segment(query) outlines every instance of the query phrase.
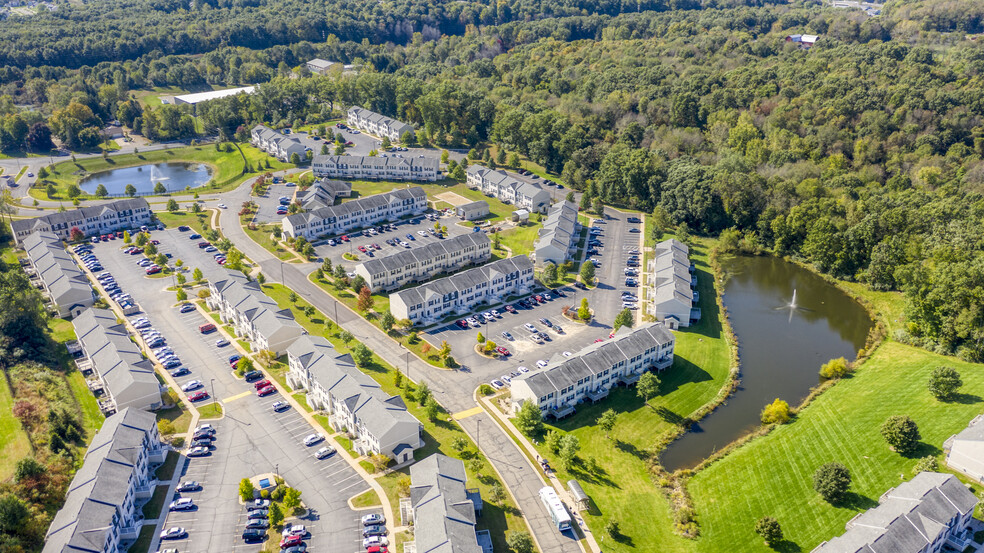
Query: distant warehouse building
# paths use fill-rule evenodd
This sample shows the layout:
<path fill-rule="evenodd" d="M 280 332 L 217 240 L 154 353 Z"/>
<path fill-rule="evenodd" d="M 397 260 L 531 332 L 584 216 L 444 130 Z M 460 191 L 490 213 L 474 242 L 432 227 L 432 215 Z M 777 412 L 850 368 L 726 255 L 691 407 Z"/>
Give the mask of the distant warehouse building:
<path fill-rule="evenodd" d="M 187 94 L 174 96 L 174 105 L 180 105 L 185 104 L 192 105 L 211 100 L 233 96 L 240 93 L 251 94 L 255 91 L 255 87 L 251 86 L 244 87 Z"/>
<path fill-rule="evenodd" d="M 327 74 L 333 66 L 338 66 L 337 62 L 330 61 L 318 58 L 308 61 L 306 64 L 307 69 L 316 74 L 323 75 Z"/>

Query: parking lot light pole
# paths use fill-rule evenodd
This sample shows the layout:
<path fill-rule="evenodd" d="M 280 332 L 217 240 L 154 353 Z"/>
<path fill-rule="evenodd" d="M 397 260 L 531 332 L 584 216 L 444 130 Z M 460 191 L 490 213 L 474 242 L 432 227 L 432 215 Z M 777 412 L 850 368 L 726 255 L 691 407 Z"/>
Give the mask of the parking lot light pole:
<path fill-rule="evenodd" d="M 215 402 L 219 401 L 215 395 L 214 388 L 214 384 L 215 378 L 211 378 L 210 383 L 210 384 L 212 391 L 212 397 Z"/>
<path fill-rule="evenodd" d="M 476 441 L 476 446 L 480 453 L 481 450 L 480 445 L 480 427 L 481 419 L 476 419 L 477 426 Z"/>

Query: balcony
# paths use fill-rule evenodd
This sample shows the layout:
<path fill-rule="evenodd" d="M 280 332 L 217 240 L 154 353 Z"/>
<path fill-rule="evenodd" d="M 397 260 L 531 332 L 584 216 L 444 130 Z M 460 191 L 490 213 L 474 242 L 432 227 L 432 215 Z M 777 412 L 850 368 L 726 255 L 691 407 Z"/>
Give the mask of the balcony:
<path fill-rule="evenodd" d="M 136 540 L 139 536 L 141 525 L 136 525 L 134 526 L 120 527 L 120 531 L 119 540 Z"/>
<path fill-rule="evenodd" d="M 632 385 L 637 383 L 641 377 L 641 375 L 636 373 L 630 373 L 619 376 L 618 382 L 626 386 Z"/>
<path fill-rule="evenodd" d="M 609 394 L 609 388 L 599 388 L 599 389 L 591 391 L 586 392 L 586 395 L 590 401 L 595 402 L 599 401 L 606 398 Z"/>

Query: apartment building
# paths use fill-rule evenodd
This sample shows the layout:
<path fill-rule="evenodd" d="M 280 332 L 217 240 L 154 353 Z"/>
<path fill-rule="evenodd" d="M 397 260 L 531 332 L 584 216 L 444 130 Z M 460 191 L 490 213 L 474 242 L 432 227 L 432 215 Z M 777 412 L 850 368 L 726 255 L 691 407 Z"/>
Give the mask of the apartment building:
<path fill-rule="evenodd" d="M 371 226 L 379 223 L 396 221 L 404 217 L 419 215 L 427 211 L 427 195 L 421 187 L 395 189 L 389 192 L 356 199 L 333 206 L 327 206 L 285 217 L 282 222 L 282 229 L 285 234 L 296 238 L 302 236 L 309 240 L 313 240 L 320 236 L 344 234 L 346 232 Z"/>
<path fill-rule="evenodd" d="M 163 407 L 161 393 L 164 388 L 156 377 L 153 362 L 145 358 L 139 346 L 132 341 L 126 327 L 111 310 L 90 308 L 78 315 L 72 322 L 78 341 L 85 356 L 76 361 L 79 370 L 86 377 L 88 385 L 95 395 L 102 411 L 109 414 L 126 409 L 155 410 Z"/>
<path fill-rule="evenodd" d="M 510 296 L 526 294 L 531 291 L 534 285 L 533 265 L 527 256 L 523 255 L 499 260 L 415 287 L 393 293 L 390 297 L 391 312 L 398 320 L 408 319 L 417 324 L 427 324 L 439 321 L 450 315 L 470 313 L 479 305 L 490 305 L 504 301 Z"/>
<path fill-rule="evenodd" d="M 429 157 L 398 157 L 394 155 L 381 154 L 377 156 L 329 155 L 315 155 L 312 161 L 312 171 L 316 177 L 374 180 L 426 181 L 432 182 L 437 180 L 440 175 L 438 159 Z"/>
<path fill-rule="evenodd" d="M 284 162 L 288 162 L 293 154 L 297 154 L 300 160 L 306 160 L 308 147 L 304 145 L 303 141 L 298 137 L 289 135 L 285 135 L 262 125 L 257 125 L 251 131 L 251 143 L 258 148 Z"/>
<path fill-rule="evenodd" d="M 649 269 L 652 275 L 650 283 L 650 296 L 653 300 L 644 304 L 646 312 L 673 329 L 687 327 L 693 322 L 699 321 L 701 316 L 700 309 L 694 306 L 699 300 L 699 293 L 695 290 L 697 283 L 694 266 L 689 259 L 689 247 L 675 239 L 668 239 L 656 245 Z"/>
<path fill-rule="evenodd" d="M 350 197 L 352 189 L 352 184 L 348 182 L 323 178 L 316 182 L 306 190 L 298 190 L 295 194 L 294 201 L 299 204 L 302 208 L 309 211 L 320 208 L 334 205 L 336 199 L 342 197 Z"/>
<path fill-rule="evenodd" d="M 481 515 L 483 503 L 478 489 L 466 489 L 467 477 L 463 461 L 440 454 L 434 454 L 411 466 L 410 513 L 414 529 L 414 541 L 404 545 L 404 551 L 460 553 L 492 553 L 492 546 L 488 530 L 476 531 L 477 517 Z"/>
<path fill-rule="evenodd" d="M 142 198 L 128 198 L 94 206 L 53 213 L 35 218 L 14 220 L 11 224 L 15 240 L 19 245 L 28 235 L 40 232 L 52 233 L 62 240 L 69 240 L 72 229 L 77 228 L 87 237 L 123 230 L 137 229 L 141 226 L 150 224 L 153 216 L 147 201 Z"/>
<path fill-rule="evenodd" d="M 486 233 L 469 233 L 456 237 L 429 243 L 421 247 L 402 251 L 383 257 L 371 258 L 356 266 L 355 273 L 362 276 L 370 289 L 374 292 L 396 289 L 413 282 L 426 280 L 441 273 L 451 273 L 469 265 L 483 263 L 491 257 L 491 242 Z"/>
<path fill-rule="evenodd" d="M 947 466 L 964 474 L 979 482 L 984 483 L 984 415 L 977 415 L 965 429 L 949 438 L 944 442 L 943 449 L 946 454 L 946 462 Z"/>
<path fill-rule="evenodd" d="M 37 279 L 60 317 L 75 317 L 94 304 L 95 296 L 88 279 L 72 257 L 64 248 L 61 239 L 49 232 L 40 232 L 27 236 L 24 240 L 23 245 L 33 270 L 28 273 L 32 280 Z"/>
<path fill-rule="evenodd" d="M 612 387 L 618 384 L 631 385 L 636 383 L 644 372 L 654 370 L 662 371 L 672 365 L 674 357 L 675 336 L 661 323 L 648 323 L 636 328 L 622 327 L 608 340 L 591 344 L 569 357 L 555 355 L 546 367 L 514 378 L 511 385 L 513 403 L 518 407 L 525 401 L 530 401 L 538 405 L 543 414 L 559 418 L 572 414 L 579 403 L 586 401 L 596 402 L 605 398 Z"/>
<path fill-rule="evenodd" d="M 466 181 L 469 187 L 481 190 L 485 194 L 495 197 L 507 204 L 513 204 L 533 212 L 545 213 L 550 204 L 550 193 L 534 184 L 523 182 L 511 176 L 504 172 L 490 169 L 476 165 L 472 165 L 467 170 Z"/>
<path fill-rule="evenodd" d="M 387 137 L 392 141 L 400 141 L 404 133 L 408 132 L 413 134 L 414 130 L 413 126 L 366 109 L 357 106 L 353 106 L 348 109 L 347 116 L 348 125 L 379 137 Z"/>
<path fill-rule="evenodd" d="M 390 457 L 399 465 L 412 462 L 414 451 L 423 446 L 421 423 L 410 414 L 400 396 L 392 396 L 383 391 L 375 380 L 358 369 L 349 354 L 340 355 L 327 340 L 321 337 L 306 335 L 296 340 L 287 350 L 289 370 L 287 376 L 288 383 L 292 388 L 306 390 L 308 404 L 315 409 L 327 411 L 330 424 L 337 431 L 346 431 L 352 436 L 354 449 L 364 455 L 381 454 Z"/>
<path fill-rule="evenodd" d="M 206 299 L 208 307 L 217 310 L 223 323 L 232 324 L 236 335 L 249 341 L 252 351 L 268 350 L 274 352 L 277 357 L 283 353 L 291 343 L 306 332 L 294 319 L 290 309 L 280 309 L 276 302 L 264 294 L 259 283 L 249 280 L 241 272 L 225 270 L 225 276 L 209 280 L 210 297 Z"/>
<path fill-rule="evenodd" d="M 160 441 L 155 414 L 129 407 L 107 418 L 87 449 L 81 467 L 75 475 L 68 489 L 64 505 L 55 516 L 46 534 L 43 553 L 98 552 L 110 553 L 125 552 L 138 537 L 143 523 L 142 506 L 151 498 L 157 482 L 154 470 L 164 461 L 167 447 Z"/>
<path fill-rule="evenodd" d="M 954 551 L 962 551 L 973 544 L 974 533 L 968 526 L 978 502 L 978 498 L 953 475 L 933 472 L 921 472 L 911 480 L 889 490 L 880 497 L 878 506 L 857 515 L 846 524 L 846 533 L 821 544 L 811 553 L 935 553 L 947 548 Z"/>
<path fill-rule="evenodd" d="M 554 204 L 548 209 L 548 213 L 534 245 L 534 256 L 537 266 L 543 266 L 549 262 L 558 265 L 563 263 L 572 257 L 576 251 L 581 226 L 578 220 L 578 208 L 573 202 L 562 201 Z"/>

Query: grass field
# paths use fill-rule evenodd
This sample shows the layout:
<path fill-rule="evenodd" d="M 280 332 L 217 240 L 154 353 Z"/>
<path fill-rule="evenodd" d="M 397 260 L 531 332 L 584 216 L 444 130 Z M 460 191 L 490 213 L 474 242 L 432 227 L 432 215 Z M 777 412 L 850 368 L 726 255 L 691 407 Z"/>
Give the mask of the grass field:
<path fill-rule="evenodd" d="M 182 403 L 168 409 L 164 409 L 157 411 L 157 420 L 169 420 L 174 426 L 176 434 L 181 434 L 187 432 L 191 422 L 192 417 L 190 412 L 184 408 Z"/>
<path fill-rule="evenodd" d="M 500 243 L 511 251 L 513 255 L 528 255 L 533 249 L 533 244 L 538 235 L 538 232 L 542 225 L 536 224 L 530 224 L 504 230 L 499 233 Z"/>
<path fill-rule="evenodd" d="M 48 325 L 52 338 L 57 342 L 62 343 L 74 340 L 76 339 L 74 328 L 71 322 L 65 319 L 57 318 L 52 318 L 48 320 Z"/>
<path fill-rule="evenodd" d="M 367 508 L 382 505 L 378 495 L 375 490 L 371 489 L 351 499 L 352 505 L 357 508 Z"/>
<path fill-rule="evenodd" d="M 255 242 L 283 261 L 294 259 L 297 257 L 292 252 L 287 250 L 283 245 L 275 241 L 272 236 L 272 229 L 278 225 L 271 224 L 257 225 L 257 229 L 253 230 L 248 227 L 248 223 L 252 216 L 245 216 L 241 222 L 244 232 Z"/>
<path fill-rule="evenodd" d="M 175 212 L 154 212 L 157 219 L 168 227 L 173 228 L 184 225 L 189 226 L 199 233 L 203 233 L 205 230 L 210 228 L 209 223 L 211 215 L 211 211 L 206 211 L 196 214 L 184 211 L 177 211 Z"/>
<path fill-rule="evenodd" d="M 488 203 L 491 216 L 485 220 L 492 222 L 497 222 L 509 217 L 517 207 L 502 202 L 496 198 L 487 196 L 480 191 L 471 189 L 465 184 L 449 179 L 445 179 L 434 183 L 414 183 L 410 186 L 419 186 L 424 189 L 431 201 L 439 201 L 436 196 L 443 193 L 453 192 L 471 201 L 483 200 Z M 358 180 L 352 181 L 353 187 L 352 198 L 361 197 L 387 192 L 397 188 L 407 188 L 407 182 L 381 181 L 365 181 Z M 450 224 L 442 220 L 442 225 Z"/>
<path fill-rule="evenodd" d="M 211 419 L 220 418 L 223 413 L 222 405 L 215 400 L 211 403 L 197 407 L 200 415 L 200 419 Z"/>
<path fill-rule="evenodd" d="M 101 427 L 105 419 L 100 409 L 97 401 L 95 397 L 89 389 L 84 378 L 80 372 L 73 370 L 66 376 L 70 389 L 80 408 L 80 414 L 82 418 L 83 425 L 90 439 Z"/>
<path fill-rule="evenodd" d="M 256 176 L 266 171 L 274 171 L 294 167 L 291 165 L 282 163 L 259 150 L 247 145 L 240 145 L 253 172 L 243 173 L 244 163 L 238 149 L 233 148 L 231 152 L 217 151 L 213 145 L 201 145 L 110 156 L 108 158 L 96 157 L 75 161 L 64 161 L 54 165 L 48 178 L 56 187 L 56 194 L 49 199 L 43 187 L 31 187 L 30 195 L 38 199 L 67 200 L 67 185 L 78 182 L 82 173 L 90 174 L 117 168 L 164 162 L 177 162 L 204 163 L 210 165 L 213 171 L 210 184 L 197 188 L 192 192 L 218 192 L 232 189 L 248 178 Z M 84 194 L 81 199 L 94 199 Z M 264 168 L 268 161 L 271 168 Z"/>
<path fill-rule="evenodd" d="M 16 462 L 31 453 L 31 446 L 27 434 L 20 424 L 19 420 L 11 415 L 13 402 L 10 390 L 5 379 L 0 378 L 0 413 L 4 413 L 0 418 L 0 480 L 5 480 L 13 475 Z"/>

